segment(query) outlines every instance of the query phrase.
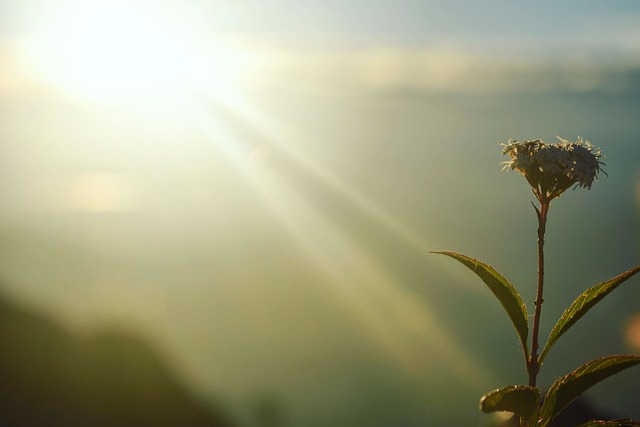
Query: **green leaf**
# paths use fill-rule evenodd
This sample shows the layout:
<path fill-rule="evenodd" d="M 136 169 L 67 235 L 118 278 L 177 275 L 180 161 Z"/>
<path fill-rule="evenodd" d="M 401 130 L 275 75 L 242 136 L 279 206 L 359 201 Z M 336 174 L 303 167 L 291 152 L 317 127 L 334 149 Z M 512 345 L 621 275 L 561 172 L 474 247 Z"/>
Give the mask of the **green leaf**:
<path fill-rule="evenodd" d="M 534 421 L 537 417 L 540 393 L 537 388 L 529 386 L 508 386 L 490 392 L 484 395 L 480 401 L 480 409 L 487 413 L 501 411 L 513 412 L 526 421 Z"/>
<path fill-rule="evenodd" d="M 548 352 L 558 339 L 562 335 L 570 328 L 585 314 L 595 305 L 621 284 L 634 275 L 640 270 L 640 265 L 617 276 L 610 280 L 601 283 L 588 289 L 580 295 L 562 315 L 552 330 L 545 346 L 540 356 L 540 362 L 541 364 Z"/>
<path fill-rule="evenodd" d="M 544 427 L 570 403 L 576 398 L 592 386 L 601 381 L 627 368 L 640 364 L 640 356 L 632 355 L 617 355 L 599 358 L 583 365 L 569 374 L 559 379 L 552 385 L 547 394 L 540 412 L 540 416 L 539 427 Z"/>
<path fill-rule="evenodd" d="M 466 266 L 482 279 L 500 302 L 503 307 L 506 311 L 511 321 L 515 328 L 521 343 L 526 360 L 528 360 L 529 354 L 527 345 L 528 327 L 528 320 L 526 306 L 517 290 L 499 273 L 491 266 L 469 257 L 465 255 L 450 251 L 437 251 L 431 253 L 446 255 L 457 260 Z"/>
<path fill-rule="evenodd" d="M 640 427 L 640 423 L 632 420 L 629 417 L 624 419 L 620 419 L 607 421 L 599 420 L 592 420 L 586 423 L 582 424 L 576 427 Z"/>

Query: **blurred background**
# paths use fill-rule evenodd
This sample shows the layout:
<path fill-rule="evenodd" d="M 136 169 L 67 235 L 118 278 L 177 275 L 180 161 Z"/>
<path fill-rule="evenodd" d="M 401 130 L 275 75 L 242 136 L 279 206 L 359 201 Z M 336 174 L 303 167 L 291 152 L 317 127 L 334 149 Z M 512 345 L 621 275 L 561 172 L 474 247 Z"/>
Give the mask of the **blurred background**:
<path fill-rule="evenodd" d="M 536 223 L 530 188 L 518 173 L 501 173 L 501 144 L 512 139 L 586 138 L 603 149 L 606 173 L 590 190 L 569 191 L 552 205 L 547 234 L 547 282 L 541 334 L 545 338 L 558 317 L 581 291 L 640 263 L 640 3 L 633 1 L 538 2 L 534 5 L 505 1 L 394 1 L 224 0 L 156 1 L 4 0 L 0 4 L 0 293 L 3 303 L 4 348 L 22 348 L 26 353 L 6 365 L 19 378 L 37 378 L 24 386 L 25 401 L 38 392 L 38 379 L 59 365 L 47 362 L 61 345 L 49 336 L 45 350 L 27 345 L 38 341 L 18 319 L 29 315 L 51 324 L 56 336 L 87 343 L 113 331 L 146 345 L 179 389 L 235 426 L 486 426 L 492 418 L 478 412 L 478 398 L 490 389 L 527 380 L 517 337 L 500 305 L 478 278 L 451 259 L 428 254 L 429 250 L 453 249 L 492 264 L 517 286 L 532 312 L 536 272 Z M 614 353 L 640 352 L 640 282 L 635 277 L 591 311 L 552 350 L 539 378 L 542 386 L 593 358 Z M 640 418 L 640 370 L 635 368 L 598 385 L 585 395 L 593 405 L 612 415 Z M 75 345 L 72 360 L 93 361 Z M 138 366 L 124 355 L 112 366 Z M 45 371 L 30 372 L 30 359 Z M 81 374 L 95 379 L 91 365 Z"/>

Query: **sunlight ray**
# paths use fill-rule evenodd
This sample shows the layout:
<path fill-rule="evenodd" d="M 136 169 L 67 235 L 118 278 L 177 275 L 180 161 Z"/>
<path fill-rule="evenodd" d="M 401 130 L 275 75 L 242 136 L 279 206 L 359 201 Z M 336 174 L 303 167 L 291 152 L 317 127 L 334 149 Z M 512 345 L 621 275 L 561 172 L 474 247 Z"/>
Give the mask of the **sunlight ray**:
<path fill-rule="evenodd" d="M 256 182 L 261 193 L 278 216 L 300 243 L 338 295 L 346 310 L 352 312 L 366 327 L 366 332 L 403 366 L 412 375 L 430 375 L 425 364 L 430 355 L 450 365 L 470 387 L 479 387 L 490 381 L 487 368 L 478 369 L 478 361 L 470 359 L 467 354 L 432 314 L 426 302 L 412 297 L 397 286 L 398 282 L 380 267 L 380 263 L 371 258 L 362 248 L 346 237 L 339 227 L 312 207 L 311 203 L 291 185 L 278 179 L 274 174 Z"/>
<path fill-rule="evenodd" d="M 242 117 L 248 125 L 254 127 L 269 139 L 270 143 L 281 149 L 296 162 L 314 174 L 333 190 L 348 199 L 363 212 L 375 219 L 392 231 L 414 250 L 423 253 L 429 248 L 434 246 L 434 242 L 426 239 L 417 232 L 409 228 L 395 219 L 391 213 L 377 204 L 360 192 L 346 183 L 318 162 L 307 155 L 293 143 L 293 137 L 287 136 L 291 131 L 287 132 L 282 129 L 262 111 L 239 98 L 235 98 L 227 106 L 235 113 Z"/>
<path fill-rule="evenodd" d="M 382 207 L 364 194 L 348 184 L 317 161 L 308 155 L 294 143 L 296 138 L 292 129 L 285 130 L 262 110 L 240 97 L 225 98 L 224 107 L 243 119 L 245 124 L 255 129 L 268 140 L 271 145 L 280 149 L 295 162 L 300 165 L 320 179 L 331 189 L 345 198 L 367 216 L 377 221 L 402 241 L 406 245 L 418 253 L 426 255 L 431 250 L 437 250 L 443 246 L 432 237 L 428 239 L 419 232 L 407 226 L 393 216 L 390 211 Z M 434 267 L 444 270 L 459 283 L 475 291 L 483 290 L 474 283 L 473 277 L 449 264 L 437 263 Z M 207 121 L 205 116 L 203 123 Z"/>
<path fill-rule="evenodd" d="M 425 354 L 431 354 L 449 364 L 470 387 L 478 387 L 489 380 L 486 369 L 478 369 L 478 362 L 470 359 L 461 347 L 431 313 L 427 303 L 411 297 L 396 286 L 399 282 L 382 269 L 377 262 L 312 205 L 293 183 L 286 182 L 276 173 L 263 173 L 246 169 L 249 153 L 245 153 L 222 120 L 212 120 L 203 108 L 193 114 L 199 127 L 235 166 L 246 172 L 246 177 L 284 226 L 291 232 L 335 292 L 346 309 L 354 314 L 366 327 L 366 332 L 403 366 L 414 375 L 424 374 Z M 403 242 L 414 250 L 425 253 L 426 241 L 394 219 L 392 215 L 340 180 L 317 162 L 313 161 L 287 139 L 285 135 L 263 114 L 239 97 L 227 100 L 222 107 L 241 117 L 247 125 L 258 129 L 272 143 L 283 149 L 298 163 L 318 176 L 333 190 L 346 197 L 365 214 L 373 218 L 401 237 Z"/>

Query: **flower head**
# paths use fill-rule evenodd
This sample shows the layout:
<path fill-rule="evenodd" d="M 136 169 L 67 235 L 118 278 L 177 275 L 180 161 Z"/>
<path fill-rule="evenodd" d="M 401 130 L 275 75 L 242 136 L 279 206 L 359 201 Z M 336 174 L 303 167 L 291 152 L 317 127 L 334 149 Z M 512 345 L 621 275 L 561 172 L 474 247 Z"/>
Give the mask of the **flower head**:
<path fill-rule="evenodd" d="M 539 201 L 548 202 L 560 196 L 565 190 L 574 185 L 590 189 L 593 182 L 601 170 L 600 166 L 604 164 L 600 160 L 603 156 L 600 150 L 587 141 L 580 138 L 575 142 L 571 142 L 562 138 L 558 137 L 561 143 L 546 143 L 541 140 L 535 140 L 520 142 L 516 140 L 503 144 L 503 155 L 508 154 L 511 159 L 503 163 L 506 169 L 515 170 L 523 174 L 531 186 Z"/>

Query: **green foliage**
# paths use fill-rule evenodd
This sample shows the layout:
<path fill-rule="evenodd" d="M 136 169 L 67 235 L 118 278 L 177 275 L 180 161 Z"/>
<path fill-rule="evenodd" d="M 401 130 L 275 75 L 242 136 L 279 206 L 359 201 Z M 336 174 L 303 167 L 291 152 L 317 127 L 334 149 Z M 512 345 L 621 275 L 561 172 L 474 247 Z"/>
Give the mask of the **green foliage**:
<path fill-rule="evenodd" d="M 527 342 L 529 331 L 527 309 L 517 289 L 491 266 L 462 254 L 450 251 L 432 252 L 454 258 L 471 270 L 486 284 L 500 302 L 516 330 L 524 352 L 529 384 L 525 386 L 507 386 L 487 393 L 480 401 L 480 409 L 485 412 L 508 411 L 519 415 L 522 427 L 547 427 L 551 421 L 575 399 L 595 384 L 627 368 L 640 364 L 640 355 L 622 355 L 602 357 L 585 364 L 554 382 L 541 405 L 539 400 L 540 392 L 536 386 L 538 373 L 546 355 L 562 335 L 567 331 L 594 306 L 620 285 L 640 271 L 640 266 L 630 269 L 608 281 L 603 282 L 584 291 L 564 312 L 552 330 L 540 356 L 538 342 L 544 286 L 544 240 L 549 208 L 552 201 L 573 184 L 590 188 L 600 169 L 602 155 L 600 150 L 594 151 L 595 147 L 580 139 L 574 143 L 561 139 L 563 144 L 547 144 L 539 140 L 521 142 L 511 141 L 503 147 L 503 155 L 508 154 L 511 160 L 506 162 L 506 168 L 516 170 L 523 174 L 531 186 L 540 204 L 540 208 L 533 204 L 538 220 L 538 280 L 532 326 L 530 351 Z M 592 420 L 577 427 L 593 427 L 604 426 L 617 427 L 632 426 L 640 427 L 639 423 L 626 418 L 608 421 Z"/>
<path fill-rule="evenodd" d="M 539 389 L 531 386 L 508 386 L 489 392 L 480 399 L 480 407 L 483 412 L 509 411 L 518 414 L 524 425 L 546 427 L 567 405 L 593 385 L 625 369 L 640 363 L 640 356 L 630 355 L 606 356 L 592 361 L 556 381 L 550 389 L 539 412 Z M 474 272 L 486 284 L 503 306 L 516 330 L 527 361 L 530 357 L 527 345 L 528 326 L 526 306 L 516 288 L 505 278 L 491 266 L 462 254 L 450 251 L 437 251 L 432 253 L 445 255 L 457 260 Z M 563 314 L 554 327 L 539 359 L 540 363 L 553 345 L 561 336 L 595 305 L 621 284 L 640 271 L 639 265 L 607 281 L 590 288 L 581 294 Z M 627 419 L 607 421 L 593 420 L 579 427 L 609 426 L 613 427 L 636 426 L 640 427 L 640 423 Z"/>
<path fill-rule="evenodd" d="M 557 380 L 551 387 L 546 396 L 540 411 L 539 427 L 546 427 L 552 419 L 556 416 L 568 405 L 576 398 L 588 389 L 597 383 L 627 368 L 640 364 L 640 356 L 632 355 L 614 355 L 600 358 L 587 363 L 572 372 Z"/>
<path fill-rule="evenodd" d="M 482 279 L 500 302 L 507 313 L 511 321 L 515 328 L 521 343 L 525 358 L 528 359 L 529 353 L 527 345 L 528 327 L 528 320 L 526 306 L 516 288 L 491 266 L 469 257 L 465 255 L 450 251 L 436 251 L 432 253 L 445 255 L 454 258 L 466 266 Z"/>
<path fill-rule="evenodd" d="M 508 386 L 490 392 L 483 396 L 480 401 L 480 409 L 486 413 L 504 411 L 516 413 L 522 419 L 533 425 L 538 414 L 538 405 L 540 392 L 538 388 L 527 386 Z"/>
<path fill-rule="evenodd" d="M 640 270 L 640 266 L 630 269 L 608 281 L 603 282 L 588 289 L 579 296 L 563 314 L 552 330 L 545 346 L 540 356 L 540 362 L 542 362 L 548 352 L 561 335 L 562 335 L 570 328 L 595 305 L 621 284 L 634 275 Z"/>

